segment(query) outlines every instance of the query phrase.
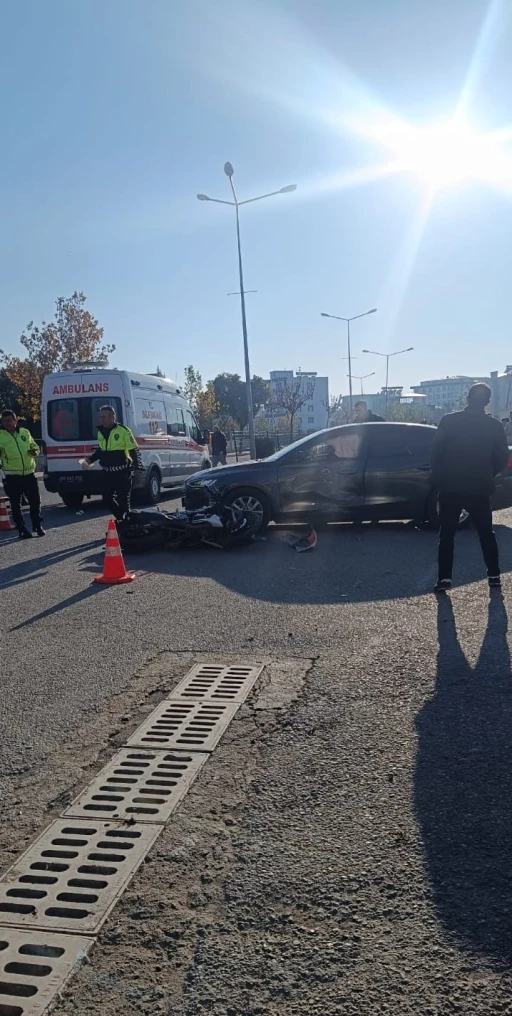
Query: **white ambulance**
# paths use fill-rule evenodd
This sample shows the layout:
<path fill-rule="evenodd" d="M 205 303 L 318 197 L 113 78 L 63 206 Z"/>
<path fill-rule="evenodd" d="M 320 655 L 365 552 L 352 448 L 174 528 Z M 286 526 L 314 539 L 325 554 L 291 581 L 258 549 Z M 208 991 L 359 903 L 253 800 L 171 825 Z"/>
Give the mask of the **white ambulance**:
<path fill-rule="evenodd" d="M 44 459 L 44 484 L 48 491 L 58 493 L 68 507 L 79 508 L 84 498 L 101 493 L 101 468 L 97 462 L 88 470 L 82 469 L 79 460 L 89 455 L 96 446 L 100 406 L 113 405 L 118 421 L 131 429 L 140 448 L 144 471 L 134 473 L 134 491 L 147 503 L 157 503 L 162 487 L 181 486 L 192 473 L 211 466 L 209 452 L 190 406 L 175 383 L 163 377 L 133 373 L 85 363 L 62 372 L 48 374 L 44 377 L 41 415 Z"/>

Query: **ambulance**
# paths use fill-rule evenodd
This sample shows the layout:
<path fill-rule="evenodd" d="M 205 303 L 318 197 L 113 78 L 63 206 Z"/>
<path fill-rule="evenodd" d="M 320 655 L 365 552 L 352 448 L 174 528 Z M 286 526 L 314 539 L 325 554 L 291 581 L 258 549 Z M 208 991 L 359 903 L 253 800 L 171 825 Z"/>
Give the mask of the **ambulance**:
<path fill-rule="evenodd" d="M 71 508 L 79 508 L 84 498 L 101 494 L 101 468 L 97 462 L 89 469 L 83 469 L 80 462 L 96 448 L 100 408 L 104 405 L 113 405 L 119 422 L 130 428 L 139 444 L 144 471 L 134 473 L 134 494 L 147 503 L 158 503 L 162 488 L 181 487 L 191 474 L 211 466 L 209 452 L 190 406 L 177 384 L 163 377 L 113 369 L 92 363 L 75 365 L 68 370 L 46 375 L 43 382 L 41 415 L 44 459 L 44 483 L 47 490 L 59 494 L 65 505 Z"/>

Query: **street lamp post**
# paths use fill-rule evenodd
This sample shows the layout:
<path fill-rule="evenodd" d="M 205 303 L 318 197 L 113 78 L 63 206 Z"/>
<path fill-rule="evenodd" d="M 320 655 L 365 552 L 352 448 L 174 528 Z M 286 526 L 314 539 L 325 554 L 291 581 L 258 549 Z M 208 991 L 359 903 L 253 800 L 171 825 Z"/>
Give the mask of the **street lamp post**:
<path fill-rule="evenodd" d="M 244 205 L 280 194 L 292 192 L 296 189 L 296 185 L 288 185 L 274 192 L 270 192 L 244 201 L 239 201 L 233 183 L 234 170 L 231 162 L 225 162 L 224 171 L 229 180 L 233 197 L 231 201 L 220 199 L 212 198 L 204 194 L 197 194 L 198 200 L 225 204 L 235 208 L 240 293 L 246 387 L 247 409 L 251 459 L 256 458 L 254 419 L 248 340 L 245 298 L 245 293 L 243 275 L 239 215 L 239 208 Z"/>
<path fill-rule="evenodd" d="M 388 401 L 388 392 L 389 370 L 389 359 L 394 356 L 413 350 L 414 347 L 408 347 L 404 349 L 390 353 L 384 353 L 367 349 L 362 350 L 363 353 L 369 353 L 373 355 L 378 355 L 386 358 L 386 375 L 385 398 L 385 412 L 387 415 Z"/>
<path fill-rule="evenodd" d="M 365 397 L 364 396 L 363 385 L 363 381 L 368 378 L 375 375 L 375 372 L 372 372 L 368 374 L 363 376 L 352 375 L 353 378 L 356 379 L 360 380 L 361 390 L 361 398 Z"/>
<path fill-rule="evenodd" d="M 321 316 L 343 321 L 347 323 L 347 356 L 349 372 L 348 374 L 349 380 L 349 400 L 350 412 L 352 412 L 353 404 L 352 382 L 351 359 L 350 322 L 376 312 L 377 308 L 372 308 L 371 310 L 348 318 L 321 312 Z"/>

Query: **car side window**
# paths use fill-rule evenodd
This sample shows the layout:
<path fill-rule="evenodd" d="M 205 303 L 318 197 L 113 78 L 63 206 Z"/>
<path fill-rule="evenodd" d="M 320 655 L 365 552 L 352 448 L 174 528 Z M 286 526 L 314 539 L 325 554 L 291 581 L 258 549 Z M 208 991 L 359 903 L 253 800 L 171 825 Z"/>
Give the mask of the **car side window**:
<path fill-rule="evenodd" d="M 346 433 L 335 433 L 331 436 L 324 435 L 319 439 L 308 444 L 297 450 L 298 454 L 297 461 L 317 464 L 354 460 L 358 458 L 361 450 L 362 436 L 359 431 L 353 430 Z"/>
<path fill-rule="evenodd" d="M 372 459 L 378 458 L 401 457 L 408 458 L 412 455 L 414 444 L 414 438 L 412 434 L 408 433 L 407 428 L 392 426 L 389 427 L 378 424 L 371 428 L 369 451 L 369 457 Z"/>

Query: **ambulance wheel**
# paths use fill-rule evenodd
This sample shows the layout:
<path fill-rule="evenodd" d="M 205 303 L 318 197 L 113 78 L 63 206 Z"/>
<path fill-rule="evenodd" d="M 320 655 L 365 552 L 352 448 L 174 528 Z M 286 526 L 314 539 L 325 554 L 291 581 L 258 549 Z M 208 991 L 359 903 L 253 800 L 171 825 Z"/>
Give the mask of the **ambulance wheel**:
<path fill-rule="evenodd" d="M 63 495 L 61 493 L 61 498 L 63 502 L 66 507 L 71 509 L 78 508 L 82 505 L 84 495 L 79 493 L 71 493 Z"/>
<path fill-rule="evenodd" d="M 144 503 L 151 504 L 155 504 L 159 502 L 161 498 L 161 477 L 159 472 L 156 468 L 151 469 L 146 481 L 142 494 L 142 499 Z"/>

